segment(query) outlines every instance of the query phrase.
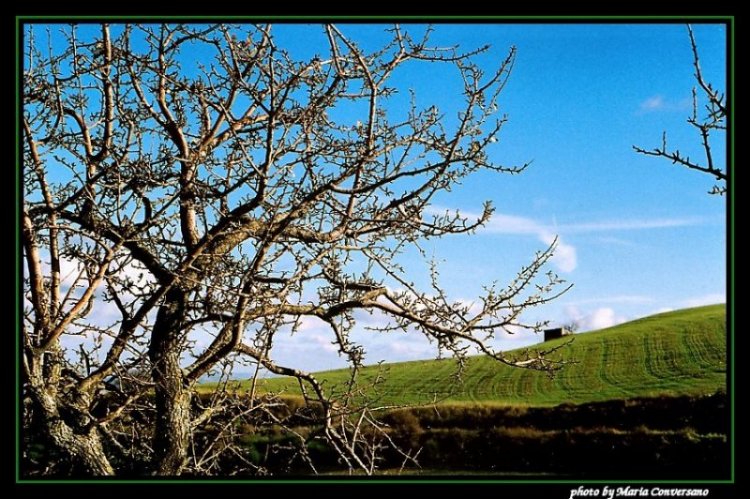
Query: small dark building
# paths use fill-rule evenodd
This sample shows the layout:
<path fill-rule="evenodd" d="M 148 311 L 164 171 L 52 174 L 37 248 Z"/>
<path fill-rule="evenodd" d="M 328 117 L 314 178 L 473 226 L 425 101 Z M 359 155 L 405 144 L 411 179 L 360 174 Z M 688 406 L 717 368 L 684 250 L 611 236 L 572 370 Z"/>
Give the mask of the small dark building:
<path fill-rule="evenodd" d="M 560 327 L 558 328 L 553 328 L 544 330 L 544 342 L 548 341 L 566 336 L 574 334 L 568 329 L 564 327 Z"/>

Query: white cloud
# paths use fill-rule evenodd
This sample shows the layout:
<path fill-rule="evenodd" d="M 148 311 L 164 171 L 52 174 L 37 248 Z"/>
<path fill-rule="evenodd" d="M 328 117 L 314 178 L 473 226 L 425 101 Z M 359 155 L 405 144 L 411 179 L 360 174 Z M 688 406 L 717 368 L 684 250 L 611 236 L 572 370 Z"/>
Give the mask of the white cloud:
<path fill-rule="evenodd" d="M 657 229 L 693 226 L 705 223 L 705 219 L 697 217 L 671 218 L 608 220 L 566 224 L 543 224 L 529 218 L 503 214 L 494 214 L 482 231 L 490 233 L 513 234 L 537 234 L 541 232 L 552 233 L 592 233 Z M 476 218 L 474 214 L 464 213 L 470 218 Z"/>
<path fill-rule="evenodd" d="M 329 352 L 338 352 L 338 346 L 334 343 L 335 339 L 331 337 L 327 337 L 321 334 L 314 334 L 310 335 L 310 339 L 316 346 L 324 351 Z"/>
<path fill-rule="evenodd" d="M 662 95 L 656 95 L 648 98 L 641 102 L 639 106 L 639 110 L 643 112 L 648 112 L 660 110 L 665 108 L 665 101 Z"/>
<path fill-rule="evenodd" d="M 587 329 L 601 329 L 613 326 L 625 322 L 625 318 L 617 315 L 613 309 L 609 307 L 602 307 L 595 310 L 586 318 L 585 325 Z"/>
<path fill-rule="evenodd" d="M 685 111 L 691 108 L 693 104 L 693 100 L 689 97 L 682 99 L 672 99 L 665 97 L 662 95 L 653 95 L 641 101 L 638 105 L 638 114 L 644 114 L 667 111 Z"/>
<path fill-rule="evenodd" d="M 602 329 L 614 326 L 625 322 L 626 318 L 617 314 L 612 307 L 600 307 L 588 312 L 583 312 L 575 306 L 570 305 L 566 307 L 565 312 L 568 319 L 577 323 L 582 331 L 586 331 Z"/>
<path fill-rule="evenodd" d="M 377 357 L 378 353 L 387 355 L 382 360 L 392 361 L 393 359 L 404 360 L 413 360 L 430 358 L 434 358 L 436 353 L 436 347 L 428 342 L 424 336 L 418 333 L 413 332 L 400 339 L 391 342 L 382 350 L 373 352 L 373 357 Z M 381 360 L 376 358 L 373 360 Z"/>
<path fill-rule="evenodd" d="M 561 237 L 555 235 L 555 231 L 549 226 L 541 224 L 534 220 L 529 218 L 510 215 L 494 214 L 482 231 L 492 233 L 527 235 L 531 235 L 535 236 L 542 242 L 549 245 L 557 238 L 557 243 L 552 260 L 561 272 L 572 272 L 577 266 L 577 253 L 576 248 L 572 245 L 563 241 Z"/>
<path fill-rule="evenodd" d="M 278 344 L 283 344 L 287 347 L 292 348 L 301 348 L 305 350 L 314 351 L 318 356 L 322 351 L 332 353 L 338 353 L 339 349 L 335 342 L 335 336 L 329 325 L 319 318 L 310 316 L 304 316 L 299 319 L 297 325 L 295 335 L 277 335 L 275 342 Z"/>
<path fill-rule="evenodd" d="M 305 332 L 314 331 L 319 332 L 330 331 L 330 327 L 322 320 L 316 317 L 312 316 L 301 316 L 297 322 L 296 329 L 297 333 L 301 333 Z"/>
<path fill-rule="evenodd" d="M 666 111 L 680 111 L 689 109 L 692 104 L 691 99 L 687 98 L 679 100 L 674 100 L 668 99 L 661 95 L 653 95 L 640 102 L 638 109 L 638 114 L 645 114 L 653 112 Z"/>
<path fill-rule="evenodd" d="M 557 247 L 552 260 L 559 270 L 566 273 L 574 270 L 577 266 L 577 252 L 576 247 L 563 240 L 561 234 L 610 232 L 659 229 L 699 225 L 705 223 L 705 219 L 696 217 L 672 218 L 608 220 L 565 224 L 546 224 L 527 217 L 506 214 L 496 213 L 489 220 L 483 228 L 479 229 L 479 233 L 535 236 L 539 240 L 549 245 L 557 236 Z M 442 207 L 433 206 L 428 212 L 438 215 L 442 215 L 449 211 Z M 478 214 L 462 211 L 462 215 L 470 219 L 479 218 Z M 633 244 L 626 241 L 624 244 Z M 616 241 L 622 245 L 621 240 Z"/>
<path fill-rule="evenodd" d="M 577 266 L 577 252 L 575 247 L 562 241 L 562 240 L 558 235 L 557 240 L 557 244 L 555 248 L 554 253 L 551 259 L 554 264 L 563 272 L 572 272 Z M 550 233 L 545 232 L 541 232 L 537 235 L 541 241 L 548 245 L 553 243 L 555 236 Z"/>
<path fill-rule="evenodd" d="M 547 227 L 529 218 L 498 213 L 493 215 L 481 232 L 522 235 L 533 235 L 543 231 L 548 231 Z M 465 214 L 472 219 L 476 217 L 471 214 Z"/>
<path fill-rule="evenodd" d="M 552 233 L 589 233 L 623 231 L 642 230 L 692 226 L 698 225 L 706 221 L 702 218 L 695 217 L 673 218 L 637 219 L 609 220 L 566 224 L 544 224 L 526 217 L 503 214 L 494 214 L 482 231 L 490 233 L 511 234 L 523 235 L 528 234 L 537 234 L 541 232 Z M 477 215 L 466 212 L 464 215 L 470 218 L 477 218 Z M 443 214 L 446 210 L 434 211 Z"/>
<path fill-rule="evenodd" d="M 696 297 L 685 300 L 682 305 L 685 307 L 695 307 L 720 303 L 726 303 L 726 297 L 725 293 L 712 293 Z"/>
<path fill-rule="evenodd" d="M 75 282 L 83 268 L 83 264 L 78 259 L 71 259 L 63 256 L 59 258 L 60 280 L 61 290 L 66 293 Z M 43 253 L 42 266 L 42 272 L 47 276 L 51 276 L 51 265 L 49 261 L 49 255 L 46 251 Z"/>
<path fill-rule="evenodd" d="M 650 314 L 648 315 L 655 315 L 670 312 L 674 311 L 674 309 L 670 307 L 662 307 L 655 310 Z"/>

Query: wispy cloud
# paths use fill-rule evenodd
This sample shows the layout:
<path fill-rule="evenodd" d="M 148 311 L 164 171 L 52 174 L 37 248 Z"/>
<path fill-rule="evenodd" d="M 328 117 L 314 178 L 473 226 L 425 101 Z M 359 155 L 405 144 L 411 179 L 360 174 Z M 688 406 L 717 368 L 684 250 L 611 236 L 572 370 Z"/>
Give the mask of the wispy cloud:
<path fill-rule="evenodd" d="M 552 260 L 555 265 L 563 272 L 572 272 L 577 266 L 577 252 L 574 246 L 563 241 L 550 226 L 542 224 L 530 218 L 495 213 L 482 231 L 492 233 L 527 235 L 534 236 L 545 244 L 549 245 L 557 238 L 557 245 Z"/>
<path fill-rule="evenodd" d="M 496 213 L 491 218 L 481 231 L 484 232 L 508 234 L 532 235 L 544 230 L 548 230 L 546 226 L 536 221 L 529 218 L 518 216 Z"/>
<path fill-rule="evenodd" d="M 484 228 L 482 232 L 509 234 L 537 234 L 541 232 L 553 233 L 589 233 L 646 230 L 693 226 L 705 223 L 705 218 L 698 217 L 639 219 L 605 220 L 589 222 L 554 224 L 545 224 L 526 217 L 503 214 L 494 214 Z M 463 213 L 470 218 L 475 216 L 469 213 Z"/>
<path fill-rule="evenodd" d="M 704 223 L 704 219 L 695 217 L 675 218 L 639 219 L 607 220 L 564 224 L 546 224 L 527 217 L 499 213 L 495 213 L 479 232 L 487 234 L 501 234 L 533 236 L 545 244 L 551 244 L 557 236 L 557 247 L 552 260 L 561 272 L 572 272 L 577 266 L 577 251 L 575 246 L 563 240 L 562 236 L 577 233 L 593 233 L 661 229 L 668 228 L 692 226 Z M 434 214 L 445 214 L 446 208 L 434 207 L 429 211 Z M 475 218 L 479 215 L 469 212 L 461 212 L 467 218 Z"/>
<path fill-rule="evenodd" d="M 638 110 L 638 114 L 644 114 L 663 111 L 681 111 L 689 109 L 691 104 L 690 99 L 670 100 L 659 94 L 650 96 L 639 103 Z"/>
<path fill-rule="evenodd" d="M 542 224 L 530 218 L 504 214 L 494 214 L 483 228 L 479 229 L 478 233 L 488 233 L 533 236 L 548 246 L 557 238 L 557 244 L 552 261 L 561 272 L 572 272 L 577 266 L 577 252 L 574 246 L 563 241 L 558 232 L 548 225 Z M 436 215 L 443 215 L 454 210 L 433 206 L 427 212 Z M 469 219 L 480 218 L 477 214 L 460 210 L 461 215 Z"/>
<path fill-rule="evenodd" d="M 496 212 L 479 232 L 490 233 L 525 235 L 535 235 L 542 231 L 553 233 L 591 233 L 644 230 L 696 226 L 714 222 L 703 217 L 674 217 L 643 219 L 631 219 L 601 220 L 567 223 L 545 223 L 526 217 Z M 438 206 L 433 206 L 426 212 L 436 215 L 443 215 L 447 212 L 454 212 L 454 209 Z M 470 219 L 479 218 L 479 214 L 469 211 L 459 210 L 462 215 Z"/>
<path fill-rule="evenodd" d="M 662 95 L 655 95 L 650 97 L 649 97 L 640 103 L 639 108 L 640 112 L 650 112 L 659 110 L 664 109 L 665 105 L 665 101 Z"/>

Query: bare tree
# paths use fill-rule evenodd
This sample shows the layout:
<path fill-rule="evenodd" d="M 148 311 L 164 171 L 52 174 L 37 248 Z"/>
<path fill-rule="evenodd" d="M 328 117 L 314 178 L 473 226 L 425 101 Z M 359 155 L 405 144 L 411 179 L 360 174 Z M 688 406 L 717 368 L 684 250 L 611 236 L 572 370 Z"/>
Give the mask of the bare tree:
<path fill-rule="evenodd" d="M 399 253 L 428 239 L 474 231 L 492 215 L 489 203 L 478 220 L 428 210 L 434 195 L 451 190 L 466 176 L 483 169 L 512 174 L 525 169 L 494 164 L 486 152 L 506 120 L 496 116 L 497 100 L 512 70 L 515 48 L 489 73 L 473 60 L 487 49 L 429 48 L 429 30 L 417 41 L 396 25 L 388 30 L 390 41 L 377 51 L 365 51 L 333 24 L 321 27 L 326 53 L 300 61 L 276 44 L 269 25 L 132 25 L 26 26 L 23 83 L 23 254 L 25 259 L 23 345 L 25 418 L 68 469 L 35 455 L 45 473 L 72 472 L 102 475 L 137 473 L 164 475 L 223 473 L 222 460 L 232 453 L 243 472 L 263 472 L 234 445 L 239 424 L 284 426 L 299 440 L 298 453 L 315 470 L 303 443 L 323 438 L 349 469 L 376 470 L 378 450 L 393 443 L 378 423 L 367 385 L 356 377 L 366 349 L 349 338 L 361 311 L 377 314 L 392 328 L 424 335 L 460 360 L 477 350 L 507 365 L 552 372 L 563 363 L 546 351 L 516 359 L 491 348 L 496 331 L 539 328 L 544 325 L 523 323 L 522 312 L 554 298 L 566 289 L 552 272 L 542 272 L 554 247 L 539 252 L 507 286 L 489 285 L 473 306 L 448 298 L 434 269 L 431 289 L 418 289 L 398 262 Z M 296 329 L 304 319 L 321 321 L 352 368 L 349 385 L 340 390 L 327 389 L 312 374 L 274 361 L 274 339 Z M 397 113 L 387 103 L 396 92 L 388 78 L 405 65 L 451 65 L 463 87 L 461 110 L 454 117 L 416 104 Z M 228 378 L 234 364 L 242 362 L 299 380 L 306 403 L 291 417 L 279 398 L 253 390 L 247 397 L 234 394 L 222 382 L 212 394 L 197 394 L 198 381 L 210 372 Z M 288 422 L 289 417 L 304 418 L 315 431 L 303 435 Z"/>
<path fill-rule="evenodd" d="M 580 323 L 578 320 L 572 319 L 561 326 L 563 327 L 563 328 L 569 331 L 574 333 L 579 331 L 581 327 Z"/>
<path fill-rule="evenodd" d="M 687 25 L 693 57 L 694 77 L 698 86 L 692 88 L 693 111 L 687 122 L 698 131 L 705 158 L 701 160 L 694 160 L 677 150 L 669 150 L 667 144 L 667 133 L 663 132 L 661 146 L 648 150 L 633 145 L 635 151 L 642 154 L 665 158 L 678 165 L 710 175 L 718 182 L 708 193 L 722 195 L 726 192 L 727 169 L 725 165 L 715 163 L 711 146 L 711 137 L 713 132 L 726 130 L 727 114 L 726 100 L 724 93 L 714 88 L 712 84 L 704 79 L 700 64 L 700 60 L 696 41 L 691 26 Z"/>

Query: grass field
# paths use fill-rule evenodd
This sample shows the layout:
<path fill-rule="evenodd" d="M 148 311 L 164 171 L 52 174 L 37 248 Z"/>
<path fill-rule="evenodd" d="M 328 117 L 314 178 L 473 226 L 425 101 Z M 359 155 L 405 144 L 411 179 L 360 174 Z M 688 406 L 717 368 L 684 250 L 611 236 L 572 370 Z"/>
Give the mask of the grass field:
<path fill-rule="evenodd" d="M 461 385 L 451 381 L 457 366 L 450 360 L 404 362 L 364 368 L 360 382 L 365 383 L 379 373 L 384 375 L 386 381 L 377 387 L 383 404 L 414 404 L 430 402 L 435 396 L 443 402 L 500 405 L 549 406 L 565 403 L 582 403 L 607 400 L 666 395 L 698 395 L 711 393 L 725 388 L 726 370 L 726 329 L 724 305 L 713 305 L 655 315 L 599 331 L 577 335 L 573 344 L 563 350 L 564 357 L 578 362 L 568 366 L 553 379 L 540 372 L 508 367 L 484 357 L 470 357 Z M 295 383 L 283 378 L 260 380 L 260 390 L 296 395 L 300 393 Z M 329 390 L 335 390 L 349 375 L 344 369 L 316 374 Z M 566 340 L 562 339 L 546 343 L 545 348 Z M 246 387 L 246 382 L 238 382 L 240 390 Z"/>

